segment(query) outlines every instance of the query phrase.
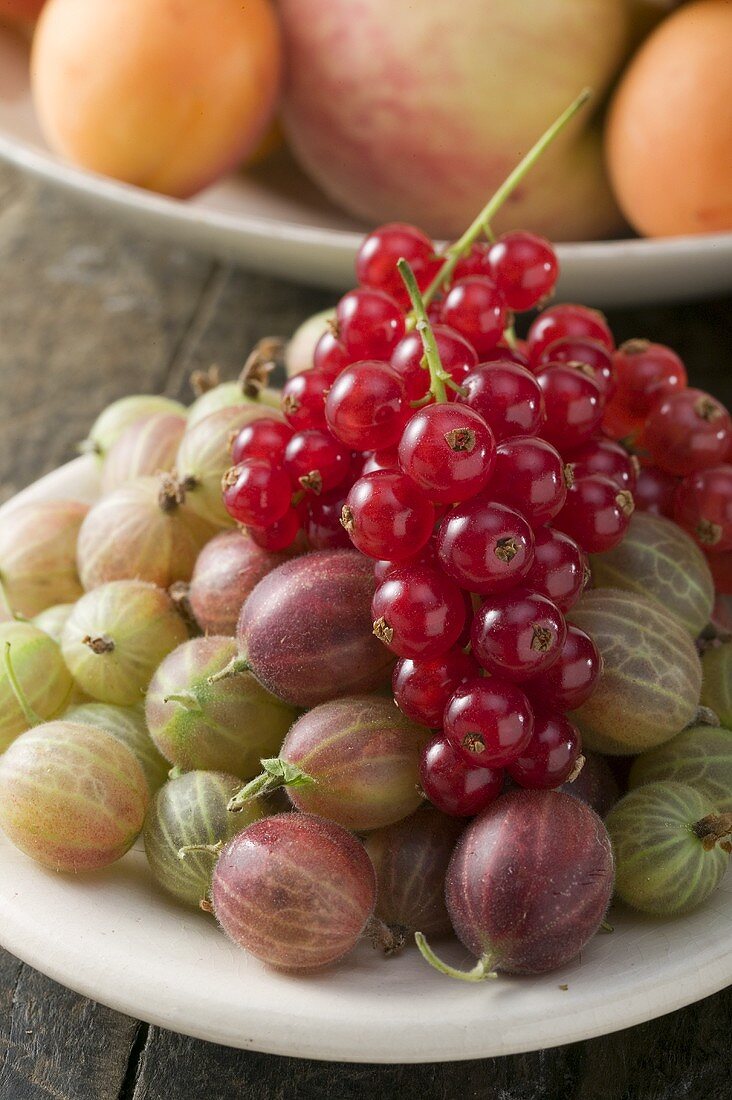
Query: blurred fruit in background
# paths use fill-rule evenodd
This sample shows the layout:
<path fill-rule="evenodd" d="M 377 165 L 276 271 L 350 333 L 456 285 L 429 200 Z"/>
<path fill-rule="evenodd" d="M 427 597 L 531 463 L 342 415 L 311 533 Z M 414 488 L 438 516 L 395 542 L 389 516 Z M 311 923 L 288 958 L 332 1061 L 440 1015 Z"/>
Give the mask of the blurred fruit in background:
<path fill-rule="evenodd" d="M 336 0 L 279 0 L 287 63 L 284 106 L 285 130 L 297 158 L 321 187 L 345 209 L 370 221 L 409 220 L 436 236 L 456 237 L 552 118 L 587 84 L 594 90 L 596 107 L 621 66 L 631 37 L 632 5 L 626 0 L 499 0 L 465 0 L 459 7 L 434 0 L 398 5 L 388 0 L 361 0 L 356 6 Z M 600 125 L 584 114 L 560 138 L 496 220 L 496 230 L 517 224 L 557 240 L 612 235 L 622 223 L 604 174 Z"/>
<path fill-rule="evenodd" d="M 0 0 L 0 20 L 5 20 L 12 23 L 29 23 L 37 18 L 46 0 Z"/>
<path fill-rule="evenodd" d="M 35 35 L 32 59 L 32 76 L 35 104 L 44 133 L 51 147 L 82 167 L 179 198 L 193 194 L 247 157 L 257 146 L 274 116 L 281 74 L 280 40 L 273 5 L 267 0 L 72 0 L 48 0 Z"/>
<path fill-rule="evenodd" d="M 698 0 L 682 7 L 656 28 L 630 63 L 614 97 L 609 114 L 606 137 L 608 167 L 618 202 L 629 222 L 641 235 L 662 236 L 732 230 L 732 2 L 728 0 Z"/>

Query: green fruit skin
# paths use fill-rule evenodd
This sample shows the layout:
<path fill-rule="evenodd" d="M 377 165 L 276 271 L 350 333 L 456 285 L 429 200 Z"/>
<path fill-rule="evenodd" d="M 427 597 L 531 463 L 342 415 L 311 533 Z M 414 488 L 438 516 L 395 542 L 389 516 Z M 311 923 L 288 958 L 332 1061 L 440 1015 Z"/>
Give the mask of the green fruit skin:
<path fill-rule="evenodd" d="M 585 594 L 567 618 L 593 638 L 603 657 L 603 671 L 592 697 L 572 714 L 588 749 L 611 755 L 637 754 L 669 740 L 693 720 L 698 706 L 701 687 L 701 665 L 693 640 L 675 618 L 647 598 L 615 589 L 595 589 Z"/>
<path fill-rule="evenodd" d="M 187 771 L 197 769 L 221 771 L 234 774 L 246 779 L 259 773 L 261 758 L 277 755 L 286 733 L 296 718 L 296 711 L 266 691 L 249 672 L 243 672 L 212 684 L 207 679 L 225 668 L 238 651 L 235 639 L 221 636 L 209 636 L 191 640 L 179 647 L 164 660 L 151 682 L 146 699 L 146 717 L 151 736 L 161 753 L 172 763 Z M 168 696 L 189 693 L 186 703 L 174 700 L 165 701 Z"/>
<path fill-rule="evenodd" d="M 606 553 L 591 557 L 591 565 L 594 584 L 597 588 L 611 587 L 647 597 L 671 614 L 696 638 L 709 622 L 714 602 L 714 584 L 710 569 L 703 554 L 688 534 L 670 520 L 647 513 L 637 512 L 633 515 L 627 534 L 619 545 Z"/>
<path fill-rule="evenodd" d="M 668 781 L 651 783 L 630 792 L 612 809 L 605 823 L 611 838 L 616 860 L 616 895 L 632 907 L 657 916 L 672 916 L 688 912 L 699 906 L 721 882 L 729 862 L 729 854 L 717 845 L 706 851 L 691 827 L 698 821 L 718 810 L 705 796 L 687 785 Z"/>
<path fill-rule="evenodd" d="M 44 610 L 34 617 L 32 621 L 34 625 L 50 636 L 56 643 L 60 645 L 63 628 L 73 609 L 74 604 L 56 604 Z"/>
<path fill-rule="evenodd" d="M 82 446 L 82 450 L 88 450 L 103 458 L 128 427 L 158 413 L 165 413 L 187 417 L 188 410 L 179 402 L 161 395 L 130 395 L 114 401 L 100 413 L 93 425 L 88 438 Z"/>
<path fill-rule="evenodd" d="M 128 747 L 136 757 L 145 775 L 152 796 L 167 780 L 170 765 L 158 751 L 148 731 L 143 706 L 123 707 L 100 703 L 86 703 L 71 707 L 63 714 L 64 721 L 91 725 L 105 730 Z"/>
<path fill-rule="evenodd" d="M 732 641 L 707 650 L 702 657 L 703 680 L 701 695 L 701 701 L 703 705 L 710 708 L 718 717 L 722 725 L 732 730 Z"/>
<path fill-rule="evenodd" d="M 243 392 L 241 383 L 236 380 L 223 382 L 204 393 L 193 402 L 189 409 L 188 424 L 191 428 L 211 414 L 223 408 L 264 405 L 271 410 L 275 409 L 279 418 L 281 396 L 278 390 L 267 388 L 263 389 L 258 399 L 251 399 L 246 397 Z"/>
<path fill-rule="evenodd" d="M 650 782 L 670 780 L 688 785 L 710 800 L 719 812 L 732 812 L 732 730 L 704 725 L 695 725 L 683 731 L 666 743 L 637 757 L 629 773 L 629 788 L 634 789 Z"/>
<path fill-rule="evenodd" d="M 282 419 L 279 411 L 263 404 L 251 403 L 227 405 L 189 425 L 183 436 L 176 458 L 175 466 L 178 476 L 186 486 L 186 506 L 215 528 L 234 527 L 234 522 L 224 507 L 221 489 L 222 477 L 231 464 L 230 438 L 232 433 L 257 419 L 268 418 Z"/>
<path fill-rule="evenodd" d="M 77 570 L 76 553 L 79 530 L 89 510 L 88 504 L 73 500 L 32 501 L 13 509 L 0 525 L 0 583 L 5 600 L 15 613 L 29 619 L 55 604 L 73 602 L 82 595 L 83 589 Z"/>
<path fill-rule="evenodd" d="M 59 646 L 48 634 L 31 623 L 17 622 L 0 623 L 0 661 L 4 660 L 5 648 L 9 642 L 13 670 L 29 706 L 42 720 L 49 720 L 60 714 L 68 703 L 74 687 L 73 680 L 64 662 Z M 29 724 L 15 696 L 3 664 L 0 662 L 0 752 L 4 752 L 17 736 L 29 728 Z"/>
<path fill-rule="evenodd" d="M 168 782 L 158 791 L 147 812 L 143 834 L 145 849 L 151 870 L 157 882 L 172 896 L 187 905 L 198 907 L 201 900 L 208 896 L 216 857 L 207 852 L 190 852 L 181 860 L 178 855 L 179 849 L 185 846 L 226 842 L 265 813 L 257 802 L 247 806 L 239 814 L 228 813 L 227 806 L 232 794 L 240 785 L 238 778 L 224 773 L 198 770 L 189 772 Z"/>
<path fill-rule="evenodd" d="M 61 647 L 67 666 L 80 687 L 94 700 L 121 706 L 132 706 L 140 703 L 156 669 L 165 656 L 188 637 L 187 628 L 167 593 L 151 584 L 138 581 L 116 581 L 93 589 L 78 601 L 63 630 Z M 115 647 L 111 652 L 96 653 L 85 643 L 84 638 L 109 638 Z"/>
<path fill-rule="evenodd" d="M 149 799 L 147 781 L 131 750 L 102 729 L 63 721 L 57 721 L 38 726 L 21 735 L 0 759 L 0 827 L 14 845 L 41 865 L 56 871 L 76 873 L 97 870 L 118 860 L 129 850 L 142 829 Z"/>

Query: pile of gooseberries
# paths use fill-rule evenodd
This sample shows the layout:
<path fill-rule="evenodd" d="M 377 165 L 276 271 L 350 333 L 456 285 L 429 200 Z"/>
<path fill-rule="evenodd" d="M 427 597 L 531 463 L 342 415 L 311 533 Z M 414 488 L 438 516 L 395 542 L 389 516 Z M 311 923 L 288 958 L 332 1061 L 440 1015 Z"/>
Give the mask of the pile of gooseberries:
<path fill-rule="evenodd" d="M 732 591 L 732 421 L 716 399 L 688 386 L 685 366 L 670 348 L 637 340 L 617 348 L 605 317 L 582 304 L 550 304 L 560 267 L 550 242 L 519 230 L 494 239 L 489 224 L 499 198 L 444 252 L 414 225 L 388 224 L 367 235 L 356 256 L 357 286 L 295 336 L 281 393 L 267 383 L 283 347 L 272 338 L 256 346 L 236 383 L 199 373 L 190 410 L 168 398 L 126 397 L 101 413 L 84 445 L 101 472 L 102 497 L 90 507 L 71 500 L 17 505 L 0 529 L 0 829 L 26 855 L 57 872 L 92 872 L 121 859 L 141 835 L 151 875 L 171 903 L 212 913 L 228 937 L 268 965 L 297 972 L 332 965 L 364 939 L 389 956 L 415 939 L 428 963 L 457 979 L 475 981 L 501 973 L 537 974 L 566 965 L 599 930 L 613 895 L 640 911 L 668 917 L 703 904 L 719 885 L 728 862 L 732 822 L 732 620 L 718 596 Z M 453 931 L 477 960 L 471 970 L 446 965 L 430 944 Z M 498 195 L 503 200 L 577 104 L 536 145 Z M 534 311 L 520 339 L 515 316 Z"/>

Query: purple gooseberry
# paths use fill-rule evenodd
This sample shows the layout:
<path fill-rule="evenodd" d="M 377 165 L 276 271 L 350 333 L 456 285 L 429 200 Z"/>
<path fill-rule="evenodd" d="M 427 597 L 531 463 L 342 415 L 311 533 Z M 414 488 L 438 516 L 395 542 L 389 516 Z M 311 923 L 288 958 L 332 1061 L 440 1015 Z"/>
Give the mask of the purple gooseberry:
<path fill-rule="evenodd" d="M 589 751 L 583 751 L 584 763 L 576 778 L 564 783 L 558 789 L 586 803 L 603 819 L 620 797 L 620 788 L 606 759 L 599 754 Z"/>
<path fill-rule="evenodd" d="M 585 803 L 558 791 L 512 790 L 490 806 L 468 826 L 458 842 L 448 870 L 446 885 L 447 910 L 459 939 L 479 959 L 474 968 L 466 973 L 444 964 L 433 954 L 421 932 L 415 936 L 423 956 L 437 969 L 453 977 L 472 982 L 495 976 L 495 972 L 536 975 L 558 968 L 576 956 L 600 927 L 613 892 L 614 870 L 611 842 L 602 821 Z"/>
<path fill-rule="evenodd" d="M 370 833 L 363 842 L 375 869 L 377 878 L 376 916 L 389 926 L 405 933 L 420 929 L 423 933 L 436 936 L 449 933 L 452 928 L 445 901 L 445 878 L 451 856 L 465 823 L 458 819 L 449 817 L 430 805 L 424 805 L 408 818 Z"/>

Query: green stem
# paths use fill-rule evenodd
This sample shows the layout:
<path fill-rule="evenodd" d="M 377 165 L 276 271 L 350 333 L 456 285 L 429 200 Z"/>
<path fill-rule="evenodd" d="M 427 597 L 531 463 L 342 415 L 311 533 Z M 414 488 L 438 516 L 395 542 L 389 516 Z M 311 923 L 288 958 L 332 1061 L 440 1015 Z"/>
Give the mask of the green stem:
<path fill-rule="evenodd" d="M 490 234 L 490 223 L 506 200 L 521 182 L 526 174 L 533 166 L 561 131 L 585 104 L 591 95 L 591 90 L 586 87 L 545 132 L 526 154 L 501 185 L 474 221 L 459 240 L 447 250 L 445 262 L 423 296 L 425 306 L 429 306 L 441 288 L 450 278 L 461 257 L 468 251 L 482 233 Z"/>
<path fill-rule="evenodd" d="M 257 799 L 265 796 L 282 787 L 306 787 L 314 785 L 315 780 L 296 765 L 291 764 L 278 758 L 261 759 L 263 773 L 244 785 L 230 800 L 227 808 L 229 812 L 236 813 L 241 812 L 246 805 Z"/>
<path fill-rule="evenodd" d="M 445 963 L 432 951 L 422 933 L 415 932 L 415 941 L 420 952 L 424 958 L 433 968 L 450 977 L 467 982 L 477 982 L 489 979 L 494 979 L 498 976 L 494 968 L 496 961 L 495 955 L 489 952 L 485 953 L 471 970 L 467 971 L 460 970 Z"/>
<path fill-rule="evenodd" d="M 445 378 L 449 377 L 442 366 L 436 341 L 427 314 L 425 304 L 422 298 L 414 273 L 406 260 L 402 259 L 397 262 L 397 267 L 407 289 L 412 305 L 416 321 L 416 328 L 421 337 L 430 376 L 430 391 L 437 403 L 445 403 L 447 399 L 445 384 Z"/>
<path fill-rule="evenodd" d="M 11 643 L 6 641 L 3 656 L 3 664 L 11 689 L 29 727 L 33 727 L 43 724 L 45 720 L 32 708 L 28 702 L 23 689 L 18 679 L 13 666 L 11 654 Z"/>
<path fill-rule="evenodd" d="M 226 666 L 217 673 L 207 678 L 207 684 L 213 684 L 222 680 L 250 671 L 250 666 L 247 659 L 236 654 Z"/>
<path fill-rule="evenodd" d="M 512 320 L 511 322 L 504 331 L 503 335 L 503 339 L 506 345 L 513 350 L 517 350 L 518 346 L 518 342 L 514 324 Z"/>
<path fill-rule="evenodd" d="M 195 695 L 191 692 L 184 692 L 180 693 L 174 693 L 164 697 L 163 703 L 176 702 L 190 712 L 201 712 L 201 706 Z"/>

